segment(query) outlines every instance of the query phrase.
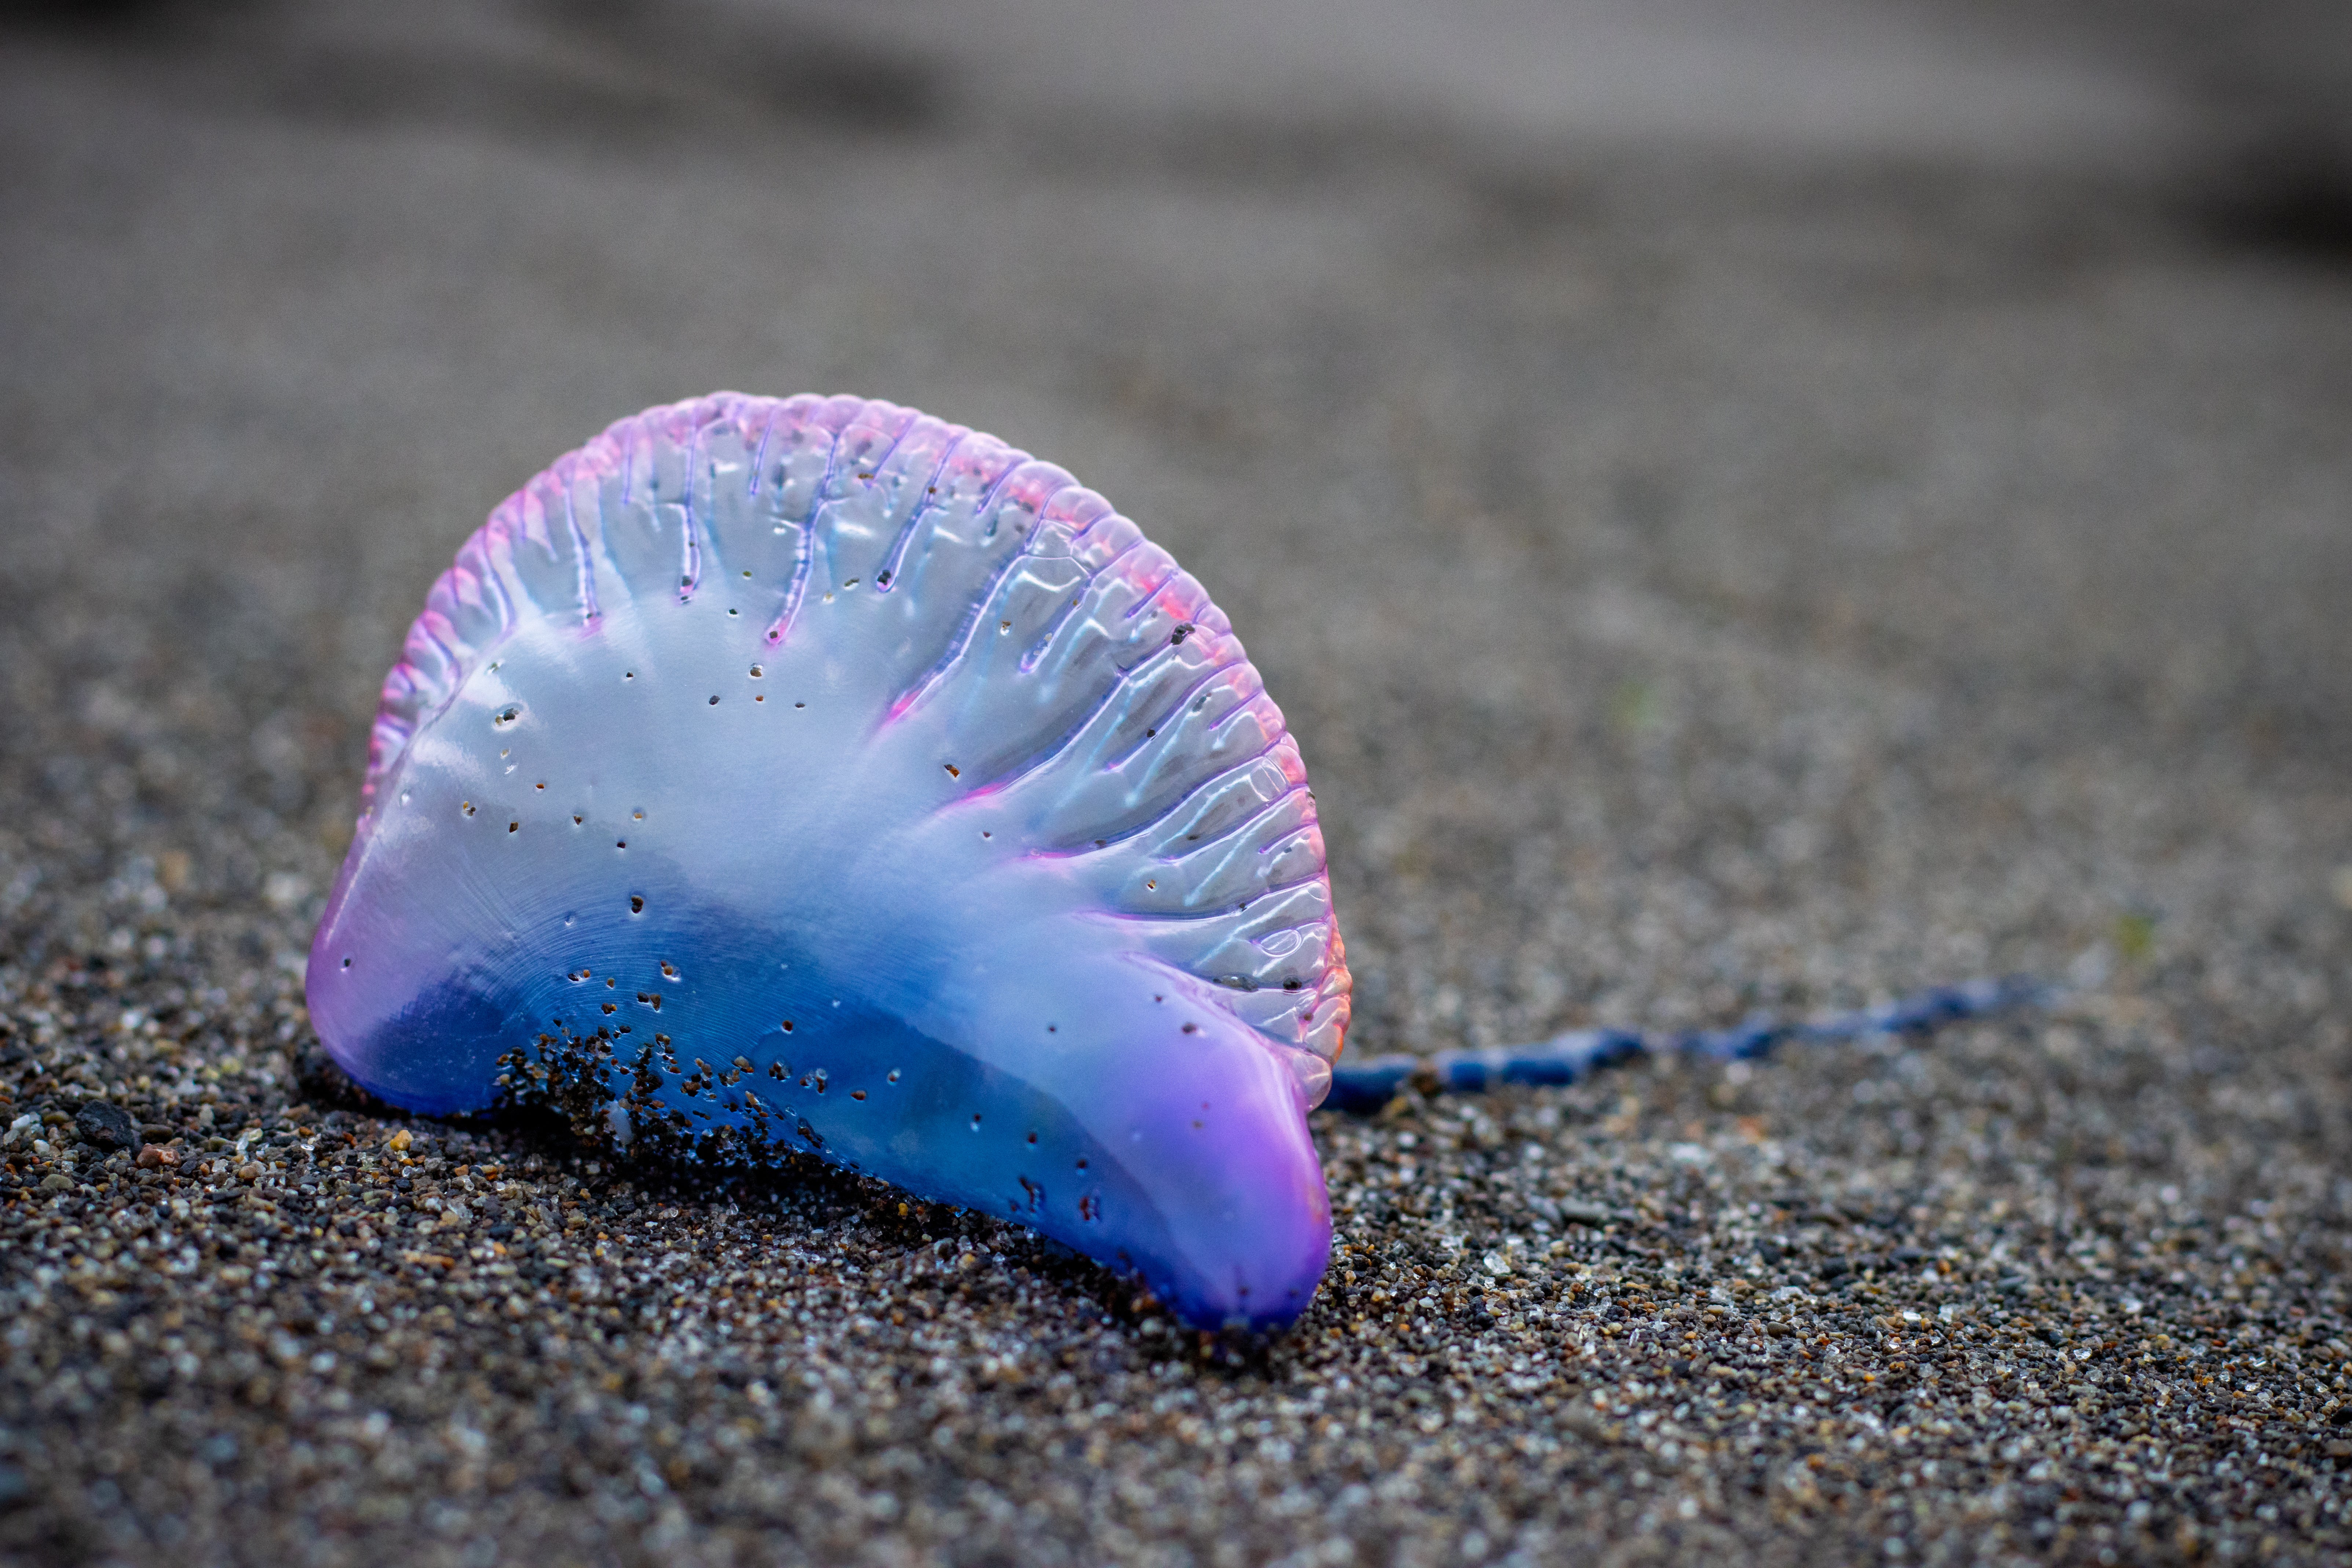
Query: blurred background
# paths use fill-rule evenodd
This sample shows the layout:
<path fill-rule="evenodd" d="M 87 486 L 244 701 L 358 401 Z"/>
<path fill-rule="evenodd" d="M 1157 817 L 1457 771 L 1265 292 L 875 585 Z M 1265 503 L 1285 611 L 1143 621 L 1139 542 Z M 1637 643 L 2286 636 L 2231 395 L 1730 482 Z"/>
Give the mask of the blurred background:
<path fill-rule="evenodd" d="M 144 942 L 153 905 L 271 911 L 258 951 L 298 950 L 346 836 L 374 689 L 431 578 L 493 502 L 618 415 L 715 387 L 882 395 L 990 429 L 1072 468 L 1165 541 L 1226 605 L 1301 735 L 1324 802 L 1369 1047 L 1497 1042 L 1588 1021 L 1677 1021 L 2147 948 L 2208 904 L 2335 942 L 2352 700 L 2352 10 L 2338 4 L 1729 3 L 988 0 L 43 5 L 14 4 L 0 47 L 0 619 L 12 820 L 0 824 L 0 910 L 22 948 Z"/>

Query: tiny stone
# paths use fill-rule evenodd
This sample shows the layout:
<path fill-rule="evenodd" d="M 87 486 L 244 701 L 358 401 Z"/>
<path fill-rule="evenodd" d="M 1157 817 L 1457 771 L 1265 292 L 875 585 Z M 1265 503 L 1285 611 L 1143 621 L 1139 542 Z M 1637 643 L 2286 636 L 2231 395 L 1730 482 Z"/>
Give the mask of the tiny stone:
<path fill-rule="evenodd" d="M 139 1124 L 126 1110 L 107 1101 L 92 1100 L 84 1104 L 75 1112 L 73 1120 L 77 1132 L 83 1141 L 103 1149 L 123 1150 L 138 1148 L 141 1139 Z"/>

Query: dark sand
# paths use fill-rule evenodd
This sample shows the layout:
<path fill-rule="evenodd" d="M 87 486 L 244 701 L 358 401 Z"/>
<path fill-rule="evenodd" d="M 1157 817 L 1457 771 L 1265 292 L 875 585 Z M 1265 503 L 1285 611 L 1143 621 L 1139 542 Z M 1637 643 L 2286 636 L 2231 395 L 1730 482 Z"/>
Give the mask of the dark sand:
<path fill-rule="evenodd" d="M 1517 14 L 1496 0 L 1444 25 L 1366 3 L 1319 32 L 1312 6 L 820 9 L 629 5 L 10 10 L 0 47 L 0 1556 L 23 1563 L 1268 1563 L 2352 1559 L 2352 193 L 2331 10 L 2240 21 L 2188 3 L 2030 20 L 2023 7 Z M 308 1074 L 299 959 L 348 832 L 374 689 L 434 572 L 505 490 L 620 413 L 718 386 L 880 394 L 985 426 L 1074 468 L 1177 552 L 1239 625 L 1314 766 L 1359 992 L 1359 1052 L 1502 1043 L 1583 1024 L 1680 1026 L 1838 1006 L 2006 970 L 2067 980 L 2055 1009 L 1911 1041 L 1317 1119 L 1340 1231 L 1327 1289 L 1294 1333 L 1255 1355 L 1209 1348 L 1017 1232 L 812 1171 L 748 1181 L 602 1165 L 544 1131 L 381 1120 Z M 153 1155 L 110 1151 L 92 1100 L 121 1107 Z"/>

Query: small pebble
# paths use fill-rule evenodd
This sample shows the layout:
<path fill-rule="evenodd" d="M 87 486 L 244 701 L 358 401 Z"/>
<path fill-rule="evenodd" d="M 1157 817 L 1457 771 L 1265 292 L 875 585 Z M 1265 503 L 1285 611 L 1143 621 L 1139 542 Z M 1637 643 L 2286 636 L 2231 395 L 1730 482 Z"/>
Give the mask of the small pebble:
<path fill-rule="evenodd" d="M 85 1142 L 105 1150 L 137 1149 L 141 1141 L 140 1126 L 128 1111 L 107 1101 L 92 1100 L 83 1104 L 74 1112 L 73 1123 L 79 1137 Z"/>

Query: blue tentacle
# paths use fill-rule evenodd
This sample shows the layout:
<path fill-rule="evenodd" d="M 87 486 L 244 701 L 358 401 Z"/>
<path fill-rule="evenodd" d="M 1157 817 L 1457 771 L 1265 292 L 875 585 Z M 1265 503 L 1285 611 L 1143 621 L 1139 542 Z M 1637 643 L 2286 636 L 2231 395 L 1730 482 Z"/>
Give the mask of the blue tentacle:
<path fill-rule="evenodd" d="M 1890 1003 L 1800 1023 L 1759 1016 L 1728 1029 L 1644 1033 L 1609 1029 L 1575 1030 L 1530 1045 L 1439 1052 L 1426 1057 L 1401 1053 L 1377 1057 L 1335 1068 L 1327 1106 L 1354 1113 L 1378 1110 L 1412 1081 L 1446 1092 L 1475 1092 L 1506 1084 L 1560 1085 L 1645 1056 L 1686 1055 L 1721 1061 L 1760 1059 L 1783 1044 L 1838 1044 L 1885 1035 L 1925 1033 L 1949 1024 L 2047 1003 L 2055 988 L 2030 977 L 2013 976 L 1937 987 Z"/>

